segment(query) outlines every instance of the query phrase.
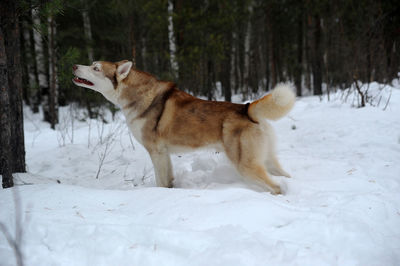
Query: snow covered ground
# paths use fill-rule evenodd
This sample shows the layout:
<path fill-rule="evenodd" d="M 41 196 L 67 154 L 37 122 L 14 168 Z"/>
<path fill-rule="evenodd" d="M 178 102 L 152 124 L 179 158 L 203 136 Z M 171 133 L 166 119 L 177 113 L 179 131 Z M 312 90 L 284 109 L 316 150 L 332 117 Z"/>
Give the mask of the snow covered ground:
<path fill-rule="evenodd" d="M 25 130 L 28 173 L 16 175 L 16 183 L 21 184 L 12 189 L 0 190 L 1 221 L 14 237 L 16 233 L 16 218 L 19 214 L 22 226 L 21 245 L 25 265 L 280 265 L 399 265 L 400 259 L 400 84 L 396 80 L 393 88 L 386 87 L 378 107 L 354 108 L 350 96 L 344 104 L 342 93 L 332 94 L 329 103 L 326 98 L 308 97 L 299 99 L 289 117 L 273 123 L 278 139 L 278 154 L 283 167 L 292 175 L 292 179 L 274 178 L 286 188 L 286 195 L 275 196 L 240 178 L 223 154 L 210 151 L 174 155 L 172 159 L 176 178 L 173 189 L 156 188 L 150 158 L 142 147 L 130 137 L 121 115 L 117 114 L 115 122 L 104 124 L 96 120 L 85 121 L 70 118 L 81 115 L 69 107 L 62 108 L 59 130 L 53 131 L 35 115 L 25 109 Z M 0 234 L 0 265 L 15 265 L 13 252 L 4 237 Z M 391 100 L 385 111 L 384 107 L 391 89 Z M 371 92 L 378 92 L 376 84 L 371 86 Z"/>

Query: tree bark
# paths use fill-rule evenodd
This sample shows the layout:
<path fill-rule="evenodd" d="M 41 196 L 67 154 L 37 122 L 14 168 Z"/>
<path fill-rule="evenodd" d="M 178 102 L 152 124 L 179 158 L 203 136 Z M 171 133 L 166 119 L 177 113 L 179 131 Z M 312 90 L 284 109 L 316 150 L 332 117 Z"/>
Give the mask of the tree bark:
<path fill-rule="evenodd" d="M 31 105 L 31 101 L 30 88 L 33 87 L 34 82 L 33 69 L 31 63 L 30 47 L 29 42 L 30 41 L 26 23 L 20 22 L 20 37 L 21 57 L 22 55 L 21 62 L 21 66 L 23 67 L 22 74 L 22 80 L 23 100 L 26 105 Z"/>
<path fill-rule="evenodd" d="M 19 20 L 17 14 L 16 5 L 15 1 L 10 0 L 8 1 L 2 1 L 2 9 L 0 13 L 2 29 L 3 30 L 5 51 L 7 56 L 8 81 L 10 92 L 9 90 L 10 112 L 9 116 L 11 123 L 11 132 L 12 140 L 11 138 L 12 168 L 12 172 L 25 172 L 25 159 L 24 138 L 23 123 L 22 100 L 22 76 L 20 60 L 20 43 Z"/>
<path fill-rule="evenodd" d="M 269 51 L 266 53 L 270 54 L 268 56 L 270 60 L 270 62 L 268 62 L 269 66 L 271 81 L 271 88 L 275 87 L 277 83 L 276 62 L 275 39 L 276 37 L 274 33 L 274 28 L 272 24 L 272 15 L 270 9 L 272 8 L 269 6 L 267 6 L 266 13 L 266 26 L 268 34 L 268 45 Z"/>
<path fill-rule="evenodd" d="M 308 14 L 307 15 L 307 21 L 305 29 L 305 37 L 306 35 L 305 42 L 304 52 L 305 58 L 305 86 L 311 93 L 312 89 L 312 73 L 313 59 L 314 61 L 313 54 L 313 45 L 312 38 L 313 40 L 312 21 L 312 16 Z"/>
<path fill-rule="evenodd" d="M 89 63 L 91 64 L 93 62 L 94 58 L 93 50 L 92 45 L 93 40 L 92 35 L 90 19 L 89 15 L 88 8 L 86 0 L 81 0 L 82 6 L 83 4 L 82 14 L 84 30 L 85 37 Z"/>
<path fill-rule="evenodd" d="M 132 16 L 131 17 L 129 21 L 130 25 L 129 35 L 130 39 L 129 38 L 130 42 L 131 54 L 133 66 L 136 67 L 137 65 L 137 58 L 136 53 L 137 45 L 135 33 L 135 27 L 136 25 L 135 20 L 136 14 L 134 13 L 130 15 Z"/>
<path fill-rule="evenodd" d="M 250 66 L 250 58 L 251 54 L 250 45 L 252 29 L 252 25 L 251 21 L 253 10 L 253 2 L 250 2 L 249 6 L 248 7 L 249 16 L 246 29 L 244 41 L 244 69 L 243 74 L 244 90 L 243 92 L 246 98 L 248 97 L 249 93 L 249 86 Z"/>
<path fill-rule="evenodd" d="M 213 61 L 209 58 L 207 56 L 207 78 L 206 76 L 207 82 L 206 81 L 207 99 L 209 100 L 213 100 L 213 96 L 215 80 L 214 75 L 215 71 Z"/>
<path fill-rule="evenodd" d="M 265 66 L 264 70 L 265 70 L 264 74 L 265 78 L 265 90 L 268 91 L 270 87 L 270 56 L 269 49 L 270 51 L 269 45 L 269 41 L 270 35 L 269 37 L 268 20 L 267 13 L 268 15 L 268 10 L 263 10 L 263 11 L 265 15 L 263 21 L 264 22 L 262 36 L 262 40 L 263 58 Z"/>
<path fill-rule="evenodd" d="M 179 78 L 177 76 L 179 72 L 179 68 L 178 63 L 176 59 L 176 44 L 174 30 L 173 18 L 174 8 L 172 0 L 168 0 L 168 35 L 169 43 L 170 61 L 171 71 L 175 79 Z"/>
<path fill-rule="evenodd" d="M 234 69 L 235 77 L 235 85 L 234 90 L 236 95 L 237 94 L 243 85 L 243 78 L 241 65 L 242 60 L 241 59 L 241 46 L 239 41 L 240 39 L 238 34 L 235 34 L 234 42 L 235 50 L 235 65 Z"/>
<path fill-rule="evenodd" d="M 321 34 L 321 22 L 320 18 L 317 14 L 314 18 L 315 27 L 314 30 L 314 58 L 313 63 L 314 61 L 313 68 L 313 79 L 314 95 L 322 95 L 322 63 L 323 57 L 322 59 Z"/>
<path fill-rule="evenodd" d="M 48 80 L 45 63 L 45 58 L 42 37 L 40 33 L 37 29 L 40 27 L 41 23 L 39 15 L 39 11 L 37 7 L 32 10 L 32 20 L 34 28 L 33 32 L 34 48 L 35 57 L 37 74 L 38 87 L 37 92 L 37 100 L 35 104 L 34 103 L 34 108 L 38 108 L 42 100 L 42 94 L 48 91 L 49 83 L 48 85 Z M 34 112 L 39 110 L 34 110 Z"/>
<path fill-rule="evenodd" d="M 12 186 L 12 179 L 10 182 L 10 173 L 15 172 L 25 172 L 25 160 L 24 137 L 23 124 L 22 101 L 22 87 L 20 61 L 20 42 L 19 21 L 16 10 L 16 3 L 11 0 L 0 2 L 0 27 L 1 33 L 0 38 L 1 46 L 0 55 L 1 97 L 1 134 L 0 157 L 2 157 L 0 164 L 0 173 L 5 175 L 5 179 L 3 178 L 3 186 Z"/>
<path fill-rule="evenodd" d="M 236 65 L 236 54 L 237 34 L 233 30 L 231 37 L 231 42 L 230 47 L 231 45 L 230 66 L 230 79 L 231 89 L 233 89 L 235 94 L 237 94 L 238 88 L 237 68 Z"/>
<path fill-rule="evenodd" d="M 29 33 L 29 43 L 28 41 L 29 47 L 31 58 L 30 57 L 32 68 L 32 73 L 30 70 L 29 75 L 33 75 L 33 79 L 32 86 L 30 89 L 31 101 L 31 108 L 34 113 L 38 113 L 39 111 L 39 107 L 41 100 L 41 96 L 39 84 L 39 78 L 37 62 L 36 58 L 35 41 L 34 30 L 32 26 L 33 25 L 32 12 L 29 14 L 27 14 L 26 19 L 27 27 L 30 26 L 27 29 Z"/>
<path fill-rule="evenodd" d="M 55 40 L 56 28 L 55 21 L 53 15 L 48 16 L 48 43 L 49 65 L 49 92 L 48 103 L 48 109 L 49 113 L 48 115 L 50 124 L 52 129 L 55 129 L 55 126 L 58 122 L 58 95 L 57 72 L 56 65 L 57 63 L 55 49 L 56 49 L 55 44 Z"/>
<path fill-rule="evenodd" d="M 227 39 L 227 41 L 224 53 L 225 53 L 224 66 L 221 68 L 223 69 L 222 74 L 221 83 L 223 88 L 225 101 L 231 102 L 232 91 L 231 87 L 232 67 L 232 46 L 233 48 L 232 41 L 232 36 L 231 32 L 229 32 L 224 35 Z"/>
<path fill-rule="evenodd" d="M 14 185 L 13 183 L 11 153 L 11 138 L 10 117 L 9 119 L 10 109 L 9 95 L 10 87 L 9 89 L 8 79 L 7 60 L 4 43 L 4 37 L 1 26 L 0 28 L 0 94 L 0 173 L 2 176 L 2 187 L 5 188 L 11 187 Z"/>
<path fill-rule="evenodd" d="M 297 28 L 298 26 L 297 35 L 297 60 L 295 70 L 295 80 L 296 92 L 297 96 L 302 96 L 302 66 L 303 62 L 302 58 L 303 52 L 303 17 L 302 12 L 298 15 Z"/>

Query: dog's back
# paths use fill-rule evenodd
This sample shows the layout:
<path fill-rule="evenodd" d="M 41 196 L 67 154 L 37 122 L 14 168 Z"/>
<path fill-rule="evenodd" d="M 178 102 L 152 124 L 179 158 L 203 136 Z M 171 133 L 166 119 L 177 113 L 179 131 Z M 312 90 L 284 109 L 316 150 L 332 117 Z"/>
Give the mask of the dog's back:
<path fill-rule="evenodd" d="M 189 148 L 196 148 L 209 145 L 221 144 L 223 134 L 224 124 L 228 123 L 232 121 L 237 124 L 241 124 L 253 123 L 247 113 L 247 105 L 241 104 L 235 104 L 227 102 L 208 101 L 197 98 L 177 89 L 175 89 L 166 103 L 164 112 L 161 118 L 159 130 L 160 130 L 160 135 L 169 145 L 186 146 Z"/>

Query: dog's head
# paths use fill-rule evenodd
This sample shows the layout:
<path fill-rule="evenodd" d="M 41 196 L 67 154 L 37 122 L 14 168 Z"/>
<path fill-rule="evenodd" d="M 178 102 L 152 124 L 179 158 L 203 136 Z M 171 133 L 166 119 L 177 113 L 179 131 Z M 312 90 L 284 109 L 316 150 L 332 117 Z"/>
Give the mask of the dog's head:
<path fill-rule="evenodd" d="M 128 77 L 132 67 L 132 62 L 127 60 L 116 62 L 99 61 L 93 62 L 93 64 L 89 66 L 81 65 L 73 65 L 73 73 L 75 77 L 73 79 L 73 83 L 79 86 L 91 89 L 99 92 L 103 94 L 107 99 L 116 104 L 117 104 L 117 91 L 120 83 L 122 83 L 124 79 Z"/>

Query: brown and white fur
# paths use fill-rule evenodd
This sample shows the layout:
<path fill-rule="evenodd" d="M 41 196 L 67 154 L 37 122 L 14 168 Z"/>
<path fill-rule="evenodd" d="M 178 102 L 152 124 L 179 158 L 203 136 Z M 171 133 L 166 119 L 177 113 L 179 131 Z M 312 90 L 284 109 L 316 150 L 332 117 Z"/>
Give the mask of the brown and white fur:
<path fill-rule="evenodd" d="M 277 159 L 274 146 L 275 140 L 273 129 L 266 119 L 276 120 L 287 114 L 295 103 L 295 96 L 289 84 L 280 84 L 269 94 L 249 104 L 237 104 L 226 102 L 208 101 L 197 98 L 187 93 L 177 89 L 175 83 L 161 81 L 152 75 L 138 70 L 132 67 L 132 62 L 125 60 L 118 62 L 107 62 L 103 61 L 95 62 L 90 66 L 74 65 L 73 70 L 75 77 L 73 81 L 76 85 L 92 89 L 101 93 L 110 101 L 120 107 L 125 115 L 127 124 L 134 136 L 148 151 L 154 166 L 156 181 L 157 185 L 163 187 L 172 187 L 173 173 L 170 158 L 170 154 L 177 151 L 188 150 L 201 147 L 215 147 L 223 150 L 242 176 L 252 179 L 266 186 L 272 193 L 277 194 L 281 193 L 281 187 L 270 178 L 269 173 L 275 175 L 290 177 L 288 173 L 283 170 Z"/>

